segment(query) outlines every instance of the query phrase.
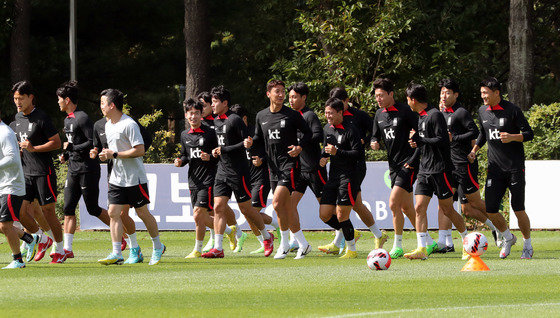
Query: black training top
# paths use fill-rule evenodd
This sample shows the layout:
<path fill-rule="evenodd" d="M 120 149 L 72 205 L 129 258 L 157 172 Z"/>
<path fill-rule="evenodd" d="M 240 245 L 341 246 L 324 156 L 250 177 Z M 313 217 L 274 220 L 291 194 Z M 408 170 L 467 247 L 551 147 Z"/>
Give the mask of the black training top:
<path fill-rule="evenodd" d="M 353 124 L 357 130 L 361 139 L 364 141 L 364 145 L 369 145 L 371 139 L 371 135 L 373 124 L 373 120 L 371 116 L 366 112 L 356 108 L 348 107 L 348 109 L 343 113 L 344 119 L 348 122 Z"/>
<path fill-rule="evenodd" d="M 36 108 L 27 116 L 20 112 L 15 115 L 15 121 L 10 124 L 10 126 L 17 136 L 18 142 L 28 140 L 34 146 L 39 146 L 48 142 L 50 138 L 58 134 L 57 130 L 54 126 L 49 116 L 40 109 Z M 22 163 L 25 176 L 43 176 L 54 172 L 54 168 L 52 159 L 51 152 L 30 152 L 24 149 L 22 152 Z"/>
<path fill-rule="evenodd" d="M 390 169 L 396 169 L 400 168 L 406 163 L 413 167 L 417 167 L 418 162 L 412 162 L 412 157 L 414 153 L 414 149 L 408 143 L 410 131 L 413 130 L 418 131 L 418 115 L 411 110 L 409 106 L 399 103 L 395 103 L 395 105 L 385 108 L 378 109 L 375 115 L 373 126 L 371 142 L 375 141 L 379 142 L 383 139 L 388 156 L 388 161 Z"/>
<path fill-rule="evenodd" d="M 276 174 L 282 171 L 287 171 L 298 166 L 299 161 L 298 157 L 292 157 L 288 154 L 289 146 L 293 145 L 295 146 L 299 145 L 304 149 L 308 146 L 312 135 L 311 131 L 302 117 L 299 113 L 283 105 L 278 112 L 271 112 L 269 107 L 262 110 L 256 115 L 256 125 L 254 141 L 257 147 L 263 144 L 266 152 L 269 167 L 271 174 Z M 301 138 L 298 138 L 298 131 L 302 133 Z"/>
<path fill-rule="evenodd" d="M 451 148 L 451 157 L 454 165 L 460 165 L 469 163 L 467 157 L 472 149 L 472 141 L 478 137 L 479 131 L 470 113 L 458 103 L 455 103 L 452 107 L 446 108 L 442 111 L 446 121 L 448 130 L 452 136 L 452 140 L 450 144 Z"/>
<path fill-rule="evenodd" d="M 104 148 L 108 148 L 108 144 L 107 139 L 105 132 L 105 125 L 108 120 L 104 117 L 94 123 L 93 134 L 93 147 L 97 149 L 100 153 Z M 113 160 L 107 160 L 107 165 L 108 177 L 110 176 L 113 164 Z"/>
<path fill-rule="evenodd" d="M 199 128 L 195 129 L 184 130 L 181 134 L 180 142 L 181 148 L 181 153 L 180 158 L 182 161 L 182 166 L 189 164 L 188 174 L 189 188 L 206 188 L 213 185 L 217 169 L 217 159 L 212 156 L 212 150 L 218 147 L 217 137 L 215 131 L 206 125 L 202 124 Z M 204 161 L 201 158 L 201 151 L 210 155 L 210 161 Z"/>
<path fill-rule="evenodd" d="M 312 110 L 305 106 L 299 113 L 300 113 L 310 129 L 312 133 L 311 142 L 304 148 L 300 154 L 301 172 L 309 172 L 316 171 L 319 166 L 319 161 L 321 157 L 321 148 L 320 144 L 323 140 L 323 130 L 320 121 L 318 117 Z M 303 137 L 303 133 L 298 131 L 298 141 Z"/>
<path fill-rule="evenodd" d="M 243 142 L 248 135 L 248 129 L 241 117 L 229 110 L 226 113 L 215 117 L 214 122 L 218 145 L 221 147 L 221 153 L 216 175 L 216 179 L 224 180 L 228 177 L 235 177 L 249 175 L 249 166 L 246 158 L 246 154 Z"/>
<path fill-rule="evenodd" d="M 68 144 L 64 156 L 68 158 L 68 173 L 100 173 L 100 166 L 98 160 L 92 159 L 89 157 L 89 153 L 93 146 L 93 124 L 86 113 L 77 109 L 74 112 L 69 114 L 64 120 L 64 132 L 66 136 Z"/>
<path fill-rule="evenodd" d="M 265 152 L 264 145 L 255 145 L 249 149 L 246 149 L 247 157 L 249 161 L 250 172 L 251 178 L 251 183 L 262 183 L 269 182 L 269 175 L 267 161 Z M 262 163 L 259 167 L 255 166 L 252 162 L 252 156 L 256 156 L 261 157 Z M 254 138 L 255 131 L 255 127 L 249 124 L 248 128 L 250 136 Z"/>
<path fill-rule="evenodd" d="M 452 170 L 453 166 L 451 161 L 450 144 L 445 119 L 443 115 L 440 111 L 433 107 L 428 106 L 425 110 L 420 113 L 418 124 L 418 132 L 413 136 L 413 140 L 417 143 L 418 149 L 415 153 L 415 156 L 420 155 L 419 173 L 430 174 L 439 173 Z"/>
<path fill-rule="evenodd" d="M 346 123 L 343 123 L 335 126 L 328 124 L 324 126 L 324 136 L 323 145 L 327 147 L 328 143 L 337 147 L 337 151 L 334 156 L 326 153 L 323 150 L 322 157 L 330 157 L 329 181 L 342 177 L 352 178 L 356 176 L 361 153 L 363 149 L 359 132 L 354 126 Z"/>
<path fill-rule="evenodd" d="M 214 122 L 214 116 L 211 114 L 202 119 L 203 123 L 207 125 L 209 127 L 213 129 L 215 129 Z"/>
<path fill-rule="evenodd" d="M 505 100 L 501 100 L 499 104 L 492 107 L 483 105 L 479 109 L 480 128 L 481 132 L 476 143 L 481 148 L 488 140 L 488 165 L 489 169 L 499 169 L 505 172 L 509 172 L 524 169 L 524 163 L 525 159 L 523 142 L 517 142 L 501 143 L 500 132 L 506 132 L 512 134 L 522 134 L 524 142 L 532 140 L 534 136 L 532 129 L 519 107 Z"/>

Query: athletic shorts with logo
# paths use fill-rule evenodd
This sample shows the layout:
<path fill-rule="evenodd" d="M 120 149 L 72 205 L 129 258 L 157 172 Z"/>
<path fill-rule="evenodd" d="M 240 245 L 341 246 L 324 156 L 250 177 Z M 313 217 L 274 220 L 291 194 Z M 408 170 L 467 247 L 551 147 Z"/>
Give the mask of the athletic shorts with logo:
<path fill-rule="evenodd" d="M 199 207 L 204 208 L 210 211 L 213 210 L 214 186 L 208 186 L 210 187 L 190 188 L 189 187 L 191 202 L 192 207 Z"/>
<path fill-rule="evenodd" d="M 392 188 L 397 185 L 412 194 L 414 182 L 416 181 L 417 176 L 416 169 L 405 168 L 403 165 L 399 168 L 390 168 L 391 189 Z"/>
<path fill-rule="evenodd" d="M 0 195 L 0 222 L 4 222 L 19 221 L 19 212 L 21 208 L 24 198 L 24 196 L 19 196 L 11 194 Z"/>
<path fill-rule="evenodd" d="M 56 175 L 53 171 L 53 169 L 49 169 L 49 174 L 42 176 L 25 176 L 25 182 L 26 194 L 24 200 L 32 202 L 36 199 L 39 201 L 39 205 L 42 206 L 52 203 L 56 202 L 58 193 L 57 188 L 57 182 Z"/>
<path fill-rule="evenodd" d="M 109 184 L 108 197 L 109 204 L 125 205 L 129 205 L 135 208 L 141 207 L 150 203 L 149 194 L 147 183 L 134 186 L 126 187 L 122 187 L 111 184 Z"/>
<path fill-rule="evenodd" d="M 263 180 L 255 180 L 251 185 L 252 206 L 258 208 L 264 208 L 267 206 L 267 202 L 268 196 L 271 190 L 270 181 L 262 179 Z"/>
<path fill-rule="evenodd" d="M 317 198 L 323 197 L 322 196 L 323 191 L 328 179 L 327 175 L 327 171 L 325 167 L 320 167 L 314 171 L 308 172 L 301 172 L 299 180 L 296 185 L 295 190 L 296 191 L 304 194 L 308 186 L 313 192 Z"/>
<path fill-rule="evenodd" d="M 508 172 L 504 172 L 497 169 L 492 169 L 488 169 L 487 179 L 485 187 L 485 195 L 486 209 L 488 213 L 498 213 L 502 199 L 507 189 L 510 191 L 510 200 L 513 211 L 525 211 L 525 173 L 524 169 Z"/>
<path fill-rule="evenodd" d="M 291 168 L 288 170 L 279 171 L 275 173 L 270 172 L 270 183 L 272 191 L 274 192 L 277 186 L 283 186 L 287 187 L 290 192 L 291 193 L 296 190 L 296 186 L 299 182 L 301 177 L 301 173 L 300 171 L 299 164 L 295 165 L 297 166 Z"/>
<path fill-rule="evenodd" d="M 101 214 L 102 210 L 99 206 L 98 202 L 99 196 L 99 186 L 100 174 L 92 173 L 80 173 L 76 174 L 68 172 L 64 192 L 64 206 L 63 210 L 65 215 L 71 216 L 75 215 L 75 211 L 81 196 L 83 195 L 84 200 L 88 213 L 93 216 L 97 217 Z"/>
<path fill-rule="evenodd" d="M 443 173 L 425 174 L 419 174 L 418 176 L 415 194 L 418 195 L 424 195 L 430 197 L 435 193 L 440 200 L 441 200 L 453 197 L 453 188 L 456 188 L 456 184 L 455 180 L 450 172 L 441 172 Z"/>
<path fill-rule="evenodd" d="M 329 205 L 350 206 L 354 206 L 358 191 L 359 186 L 357 180 L 352 181 L 351 179 L 345 176 L 341 176 L 333 179 L 329 179 L 325 185 L 322 196 L 320 202 L 321 205 Z"/>
<path fill-rule="evenodd" d="M 220 197 L 222 196 L 231 198 L 233 192 L 238 203 L 242 203 L 251 199 L 251 192 L 249 186 L 250 178 L 248 174 L 246 176 L 244 175 L 237 177 L 223 179 L 216 177 L 214 184 L 214 197 Z"/>
<path fill-rule="evenodd" d="M 478 175 L 478 161 L 474 161 L 476 162 L 457 165 L 456 164 L 454 168 L 453 175 L 458 185 L 456 194 L 454 196 L 454 201 L 459 200 L 461 204 L 469 203 L 465 195 L 474 193 L 479 190 Z"/>

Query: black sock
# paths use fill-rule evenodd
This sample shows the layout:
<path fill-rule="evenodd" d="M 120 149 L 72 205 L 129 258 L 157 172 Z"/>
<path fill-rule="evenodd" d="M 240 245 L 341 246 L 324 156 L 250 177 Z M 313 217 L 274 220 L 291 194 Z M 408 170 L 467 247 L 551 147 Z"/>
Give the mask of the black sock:
<path fill-rule="evenodd" d="M 22 257 L 21 253 L 17 253 L 19 254 L 13 254 L 13 259 L 23 263 Z"/>
<path fill-rule="evenodd" d="M 341 222 L 340 221 L 340 225 L 344 236 L 346 241 L 350 241 L 354 239 L 354 229 L 352 224 L 350 220 L 349 219 Z"/>
<path fill-rule="evenodd" d="M 20 239 L 29 244 L 33 242 L 33 236 L 27 233 L 24 233 L 22 237 Z"/>
<path fill-rule="evenodd" d="M 326 224 L 330 226 L 336 230 L 339 230 L 341 227 L 341 225 L 338 220 L 336 216 L 334 214 L 329 220 L 325 222 Z"/>

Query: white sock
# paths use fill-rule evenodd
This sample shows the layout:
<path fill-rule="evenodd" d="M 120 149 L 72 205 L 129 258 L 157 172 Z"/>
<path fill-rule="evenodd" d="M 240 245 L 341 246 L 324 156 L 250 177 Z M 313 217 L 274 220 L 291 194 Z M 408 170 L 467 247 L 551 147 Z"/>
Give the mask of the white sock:
<path fill-rule="evenodd" d="M 446 245 L 446 236 L 447 230 L 439 230 L 438 233 L 438 248 L 444 248 Z"/>
<path fill-rule="evenodd" d="M 56 252 L 54 253 L 63 254 L 64 254 L 64 250 L 63 249 L 64 245 L 62 241 L 60 242 L 56 242 L 54 243 L 55 245 Z M 119 248 L 120 250 L 120 246 L 119 244 Z M 119 243 L 120 245 L 120 242 Z"/>
<path fill-rule="evenodd" d="M 300 247 L 303 247 L 308 245 L 309 244 L 304 235 L 302 231 L 302 230 L 297 231 L 299 232 L 293 233 L 293 235 L 297 241 Z"/>
<path fill-rule="evenodd" d="M 239 239 L 242 235 L 243 233 L 240 226 L 237 226 L 236 234 L 236 238 L 238 238 Z"/>
<path fill-rule="evenodd" d="M 426 236 L 426 241 L 427 245 L 432 245 L 434 242 L 432 238 L 429 233 L 430 232 L 425 232 Z"/>
<path fill-rule="evenodd" d="M 113 254 L 118 255 L 116 256 L 122 257 L 121 246 L 121 242 L 112 242 L 112 244 Z"/>
<path fill-rule="evenodd" d="M 379 229 L 376 223 L 373 224 L 373 225 L 369 227 L 370 230 L 377 239 L 381 238 L 382 234 L 382 233 Z"/>
<path fill-rule="evenodd" d="M 294 233 L 290 232 L 290 245 L 296 241 L 296 238 L 294 237 Z"/>
<path fill-rule="evenodd" d="M 278 222 L 273 217 L 272 220 L 270 224 L 272 226 L 275 228 L 278 228 L 279 226 Z"/>
<path fill-rule="evenodd" d="M 224 234 L 231 234 L 232 231 L 230 227 L 228 226 L 226 226 L 224 232 Z"/>
<path fill-rule="evenodd" d="M 136 248 L 140 245 L 138 245 L 136 232 L 132 234 L 127 235 L 129 236 L 130 245 L 130 248 Z"/>
<path fill-rule="evenodd" d="M 350 251 L 356 251 L 356 246 L 355 239 L 353 239 L 349 241 L 346 241 L 347 246 Z"/>
<path fill-rule="evenodd" d="M 446 230 L 445 238 L 446 246 L 450 247 L 453 246 L 454 246 L 452 234 L 452 230 Z"/>
<path fill-rule="evenodd" d="M 49 236 L 45 233 L 40 230 L 33 234 L 41 234 L 41 242 L 39 243 L 46 243 L 48 240 Z"/>
<path fill-rule="evenodd" d="M 426 248 L 427 246 L 426 238 L 427 236 L 427 232 L 417 232 L 417 243 L 419 248 L 421 247 Z"/>
<path fill-rule="evenodd" d="M 402 250 L 402 236 L 403 236 L 402 234 L 400 235 L 395 234 L 393 247 L 401 248 Z"/>
<path fill-rule="evenodd" d="M 465 232 L 460 233 L 462 239 L 464 239 L 467 234 L 467 230 L 463 231 Z"/>
<path fill-rule="evenodd" d="M 344 239 L 344 238 L 343 234 L 341 230 L 337 230 L 336 229 L 335 234 L 336 232 L 335 237 L 332 243 L 336 246 L 340 246 Z"/>
<path fill-rule="evenodd" d="M 266 240 L 267 240 L 271 238 L 270 234 L 266 229 L 262 229 L 263 230 L 260 230 L 261 235 L 265 241 Z"/>
<path fill-rule="evenodd" d="M 503 237 L 507 240 L 509 240 L 513 239 L 513 234 L 509 231 L 511 230 L 507 229 L 503 232 L 502 233 Z"/>
<path fill-rule="evenodd" d="M 210 239 L 213 239 L 215 235 L 215 233 L 213 229 L 210 229 Z M 227 226 L 226 227 L 227 229 Z"/>
<path fill-rule="evenodd" d="M 262 235 L 258 235 L 260 236 L 257 236 L 257 238 L 261 245 L 263 245 L 264 241 L 264 239 Z"/>
<path fill-rule="evenodd" d="M 485 223 L 491 230 L 496 231 L 496 227 L 495 227 L 490 219 L 487 219 L 485 222 Z"/>
<path fill-rule="evenodd" d="M 52 230 L 47 231 L 45 232 L 48 236 L 49 237 L 54 240 L 54 234 L 53 236 Z"/>
<path fill-rule="evenodd" d="M 128 246 L 131 246 L 131 242 L 129 237 L 123 239 L 126 241 L 126 242 Z"/>
<path fill-rule="evenodd" d="M 195 251 L 196 251 L 201 253 L 202 251 L 203 241 L 195 240 Z"/>
<path fill-rule="evenodd" d="M 74 234 L 68 233 L 64 233 L 63 238 L 64 236 L 64 249 L 70 251 L 72 251 L 73 241 Z"/>
<path fill-rule="evenodd" d="M 280 247 L 281 247 L 283 251 L 285 251 L 289 250 L 289 235 L 290 231 L 288 230 L 284 231 L 281 231 L 281 240 Z"/>
<path fill-rule="evenodd" d="M 523 248 L 527 248 L 528 249 L 532 248 L 531 242 L 531 238 L 527 238 L 529 239 L 523 239 L 524 241 Z"/>
<path fill-rule="evenodd" d="M 150 239 L 152 239 L 153 247 L 153 249 L 162 249 L 163 247 L 161 242 L 160 239 L 159 235 Z"/>
<path fill-rule="evenodd" d="M 223 234 L 215 234 L 214 244 L 214 248 L 220 251 L 223 250 L 222 244 L 223 240 Z"/>

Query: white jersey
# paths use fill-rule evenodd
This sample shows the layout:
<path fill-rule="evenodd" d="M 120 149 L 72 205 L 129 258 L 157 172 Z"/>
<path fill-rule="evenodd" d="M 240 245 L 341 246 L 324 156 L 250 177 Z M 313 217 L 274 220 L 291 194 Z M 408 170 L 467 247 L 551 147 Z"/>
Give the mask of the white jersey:
<path fill-rule="evenodd" d="M 13 130 L 3 122 L 0 121 L 0 195 L 5 195 L 10 194 L 20 196 L 25 196 L 25 183 L 20 154 L 20 150 L 18 145 L 17 138 Z"/>
<path fill-rule="evenodd" d="M 123 114 L 119 121 L 114 124 L 109 120 L 105 125 L 105 132 L 109 149 L 116 152 L 120 152 L 128 150 L 138 145 L 143 145 L 144 143 L 138 124 L 131 118 L 127 115 Z M 110 177 L 109 183 L 121 187 L 129 187 L 147 183 L 147 177 L 141 156 L 136 158 L 121 158 L 113 159 L 113 166 Z"/>

